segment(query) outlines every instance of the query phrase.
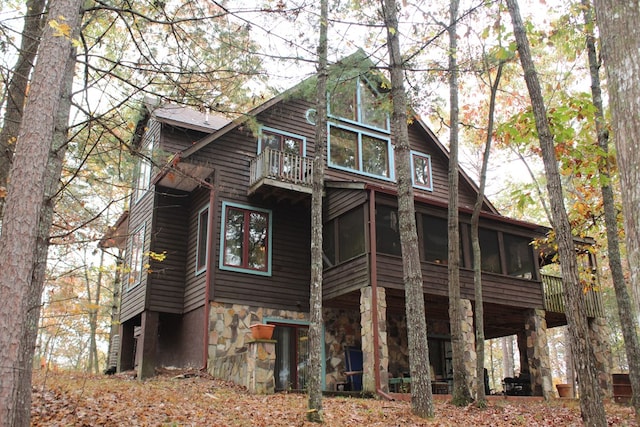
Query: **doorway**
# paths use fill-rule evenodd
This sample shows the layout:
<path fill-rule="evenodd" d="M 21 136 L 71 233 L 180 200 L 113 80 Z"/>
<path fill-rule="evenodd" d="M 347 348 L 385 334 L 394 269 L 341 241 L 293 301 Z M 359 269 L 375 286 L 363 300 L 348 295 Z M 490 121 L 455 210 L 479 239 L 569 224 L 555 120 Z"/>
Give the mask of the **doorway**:
<path fill-rule="evenodd" d="M 275 376 L 276 390 L 280 391 L 299 390 L 305 390 L 307 384 L 309 344 L 308 337 L 308 329 L 307 325 L 285 324 L 276 323 L 273 339 L 277 341 L 276 346 L 276 353 Z"/>

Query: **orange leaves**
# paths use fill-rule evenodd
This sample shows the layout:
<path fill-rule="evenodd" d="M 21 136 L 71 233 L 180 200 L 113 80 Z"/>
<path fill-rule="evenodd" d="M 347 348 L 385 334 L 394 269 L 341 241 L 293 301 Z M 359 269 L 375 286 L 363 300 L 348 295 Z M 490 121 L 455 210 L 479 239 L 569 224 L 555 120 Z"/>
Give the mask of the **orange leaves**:
<path fill-rule="evenodd" d="M 242 388 L 223 381 L 210 379 L 205 376 L 176 375 L 172 373 L 145 381 L 131 381 L 129 376 L 120 374 L 110 378 L 67 372 L 47 373 L 46 382 L 43 373 L 35 373 L 32 403 L 32 426 L 67 425 L 136 426 L 159 425 L 238 426 L 317 426 L 306 420 L 307 395 L 282 393 L 268 396 L 250 395 Z M 436 417 L 427 421 L 412 415 L 408 394 L 407 401 L 391 401 L 342 397 L 326 397 L 323 402 L 325 425 L 330 426 L 364 425 L 373 427 L 390 426 L 445 426 L 582 425 L 579 406 L 572 401 L 533 401 L 529 399 L 522 401 L 512 397 L 508 401 L 499 396 L 490 399 L 488 409 L 481 410 L 472 405 L 461 408 L 450 405 L 443 399 L 436 400 Z M 623 424 L 634 426 L 632 408 L 606 403 L 609 425 Z"/>

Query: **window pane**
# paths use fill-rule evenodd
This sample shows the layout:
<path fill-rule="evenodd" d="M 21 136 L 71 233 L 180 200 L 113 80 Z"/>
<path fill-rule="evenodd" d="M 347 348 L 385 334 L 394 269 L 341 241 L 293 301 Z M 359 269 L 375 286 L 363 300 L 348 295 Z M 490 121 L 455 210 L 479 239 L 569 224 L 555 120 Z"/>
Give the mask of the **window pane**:
<path fill-rule="evenodd" d="M 429 158 L 425 156 L 416 154 L 412 154 L 413 162 L 413 173 L 414 185 L 431 188 L 431 180 L 430 165 Z"/>
<path fill-rule="evenodd" d="M 249 212 L 248 255 L 248 267 L 253 269 L 266 270 L 267 266 L 267 244 L 268 222 L 268 215 L 263 213 L 255 212 Z"/>
<path fill-rule="evenodd" d="M 233 208 L 228 208 L 226 216 L 225 239 L 224 265 L 242 266 L 242 259 L 244 232 L 244 212 Z"/>
<path fill-rule="evenodd" d="M 198 222 L 197 251 L 197 255 L 196 272 L 200 271 L 206 267 L 207 244 L 208 234 L 208 209 L 204 209 L 199 215 Z"/>
<path fill-rule="evenodd" d="M 325 256 L 333 266 L 336 262 L 335 253 L 335 219 L 323 225 L 323 250 Z"/>
<path fill-rule="evenodd" d="M 500 258 L 498 236 L 496 231 L 479 228 L 479 235 L 481 254 L 481 270 L 489 272 L 498 273 L 502 273 Z"/>
<path fill-rule="evenodd" d="M 448 264 L 448 224 L 446 219 L 427 215 L 423 215 L 424 251 L 426 261 L 444 264 Z"/>
<path fill-rule="evenodd" d="M 400 256 L 401 252 L 399 231 L 397 210 L 391 207 L 382 205 L 378 205 L 376 208 L 376 241 L 377 251 L 383 253 Z"/>
<path fill-rule="evenodd" d="M 364 241 L 364 220 L 362 208 L 357 208 L 338 218 L 339 260 L 341 262 L 347 260 L 363 253 L 365 248 Z"/>
<path fill-rule="evenodd" d="M 281 150 L 281 136 L 265 131 L 263 131 L 261 148 L 263 152 L 267 147 L 276 150 Z"/>
<path fill-rule="evenodd" d="M 387 141 L 365 135 L 362 136 L 363 164 L 363 171 L 375 175 L 389 177 L 388 147 L 388 143 Z"/>
<path fill-rule="evenodd" d="M 283 139 L 282 145 L 283 145 L 281 149 L 286 153 L 298 155 L 302 155 L 302 144 L 301 140 L 296 138 L 285 136 Z"/>
<path fill-rule="evenodd" d="M 510 275 L 530 279 L 534 277 L 534 265 L 530 243 L 530 239 L 524 237 L 507 234 L 503 235 L 507 268 L 507 274 Z"/>
<path fill-rule="evenodd" d="M 130 261 L 129 286 L 133 286 L 139 283 L 141 278 L 144 244 L 144 227 L 142 227 L 133 234 L 131 242 L 131 257 Z"/>
<path fill-rule="evenodd" d="M 360 87 L 361 115 L 362 123 L 381 129 L 388 129 L 387 120 L 387 113 L 381 104 L 380 100 L 366 82 L 360 79 Z"/>
<path fill-rule="evenodd" d="M 339 117 L 354 121 L 357 121 L 356 107 L 355 79 L 338 84 L 330 94 L 330 103 L 329 108 L 331 116 Z"/>
<path fill-rule="evenodd" d="M 330 142 L 330 160 L 332 164 L 352 169 L 358 169 L 358 164 L 357 152 L 358 150 L 358 141 L 357 134 L 346 130 L 333 127 L 331 127 Z"/>

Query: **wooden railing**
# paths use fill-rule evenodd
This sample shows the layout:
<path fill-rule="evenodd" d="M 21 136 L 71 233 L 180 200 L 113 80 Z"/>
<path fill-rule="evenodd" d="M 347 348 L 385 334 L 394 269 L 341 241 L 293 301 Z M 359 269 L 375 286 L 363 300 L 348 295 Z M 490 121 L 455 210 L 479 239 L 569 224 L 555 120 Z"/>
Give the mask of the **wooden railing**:
<path fill-rule="evenodd" d="M 542 275 L 543 291 L 544 295 L 545 309 L 550 312 L 565 313 L 565 299 L 563 286 L 561 277 L 546 275 Z M 600 317 L 604 316 L 604 307 L 601 292 L 594 289 L 588 289 L 584 292 L 586 312 L 588 317 Z"/>
<path fill-rule="evenodd" d="M 252 186 L 262 179 L 267 178 L 299 185 L 311 187 L 312 183 L 313 163 L 312 159 L 293 154 L 287 153 L 269 148 L 267 148 L 250 162 L 250 181 L 249 185 Z"/>

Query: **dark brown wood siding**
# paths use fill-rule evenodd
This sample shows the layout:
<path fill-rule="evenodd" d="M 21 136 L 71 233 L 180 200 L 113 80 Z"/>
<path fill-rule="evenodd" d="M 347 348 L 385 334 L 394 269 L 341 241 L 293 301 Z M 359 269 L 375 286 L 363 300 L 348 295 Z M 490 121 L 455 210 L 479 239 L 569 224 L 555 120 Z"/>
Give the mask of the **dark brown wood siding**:
<path fill-rule="evenodd" d="M 324 270 L 323 275 L 323 299 L 332 299 L 370 285 L 370 266 L 368 254 L 364 254 L 346 262 Z"/>
<path fill-rule="evenodd" d="M 160 261 L 149 260 L 152 279 L 152 285 L 149 290 L 149 309 L 156 311 L 168 313 L 182 313 L 183 308 L 188 221 L 189 217 L 188 206 L 188 193 L 159 187 L 156 192 L 155 213 L 153 220 L 153 229 L 151 250 L 156 253 L 165 255 L 164 260 Z"/>
<path fill-rule="evenodd" d="M 206 289 L 206 271 L 196 273 L 197 232 L 198 230 L 198 216 L 200 211 L 204 208 L 209 206 L 210 191 L 207 189 L 200 188 L 191 193 L 190 202 L 190 209 L 186 217 L 187 225 L 187 248 L 185 252 L 186 267 L 185 272 L 186 277 L 183 297 L 184 311 L 187 312 L 204 305 Z"/>
<path fill-rule="evenodd" d="M 194 143 L 202 138 L 206 135 L 205 133 L 164 124 L 162 127 L 162 135 L 160 147 L 163 151 L 170 153 L 174 153 L 182 151 L 189 147 Z"/>
<path fill-rule="evenodd" d="M 365 203 L 368 199 L 366 191 L 362 190 L 331 189 L 327 189 L 324 201 L 325 205 L 325 215 L 323 219 L 325 222 L 337 217 Z"/>
<path fill-rule="evenodd" d="M 543 308 L 543 302 L 542 287 L 540 282 L 522 279 L 514 277 L 488 273 L 482 273 L 484 302 L 517 307 L 530 308 Z M 402 261 L 400 257 L 382 254 L 378 254 L 377 261 L 378 286 L 394 289 L 404 289 L 403 282 Z M 448 277 L 447 266 L 422 261 L 423 288 L 425 295 L 448 296 Z M 461 297 L 474 301 L 473 271 L 468 269 L 460 269 Z"/>
<path fill-rule="evenodd" d="M 123 290 L 121 306 L 121 321 L 125 321 L 144 311 L 147 295 L 147 286 L 150 279 L 147 273 L 143 268 L 139 285 L 131 282 L 128 272 L 131 264 L 131 240 L 129 237 L 127 244 L 124 264 L 125 270 L 125 274 L 123 278 Z M 129 227 L 128 234 L 130 236 L 142 227 L 145 227 L 145 236 L 143 249 L 143 253 L 148 252 L 151 246 L 151 239 L 153 210 L 154 192 L 150 190 L 137 201 L 132 200 L 132 206 L 130 212 Z M 143 264 L 146 263 L 147 257 L 143 255 Z"/>

